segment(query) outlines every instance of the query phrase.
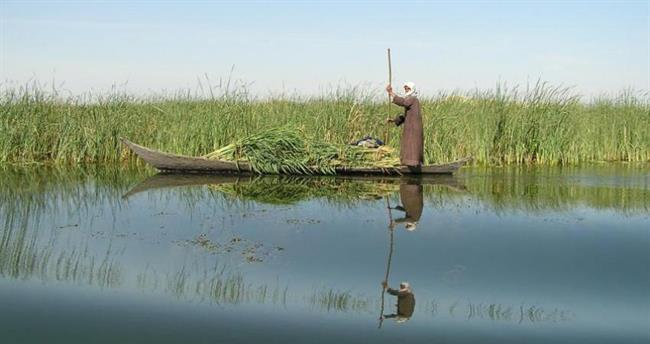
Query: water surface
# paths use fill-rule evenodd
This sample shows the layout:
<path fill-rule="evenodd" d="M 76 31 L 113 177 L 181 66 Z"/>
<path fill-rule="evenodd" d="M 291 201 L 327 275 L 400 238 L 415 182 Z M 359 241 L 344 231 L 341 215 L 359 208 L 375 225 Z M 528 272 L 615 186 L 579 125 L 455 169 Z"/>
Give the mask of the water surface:
<path fill-rule="evenodd" d="M 596 165 L 576 168 L 469 168 L 452 178 L 253 178 L 157 175 L 145 168 L 80 168 L 8 167 L 0 169 L 0 336 L 6 343 L 170 342 L 393 342 L 397 340 L 433 343 L 505 342 L 628 343 L 647 342 L 650 338 L 650 173 L 647 166 Z M 417 303 L 411 317 L 379 317 L 396 313 L 396 297 L 384 294 L 381 285 L 390 264 L 388 283 L 393 288 L 403 281 L 410 282 Z"/>

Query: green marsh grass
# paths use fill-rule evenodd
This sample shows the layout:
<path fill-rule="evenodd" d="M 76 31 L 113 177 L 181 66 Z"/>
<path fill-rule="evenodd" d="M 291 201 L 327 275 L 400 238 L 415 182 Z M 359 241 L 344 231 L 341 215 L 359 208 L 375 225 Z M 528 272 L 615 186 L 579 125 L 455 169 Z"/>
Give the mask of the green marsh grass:
<path fill-rule="evenodd" d="M 0 97 L 0 162 L 16 163 L 55 162 L 68 164 L 87 163 L 113 163 L 135 160 L 119 141 L 120 136 L 159 150 L 190 155 L 204 155 L 243 137 L 267 128 L 289 124 L 303 127 L 307 133 L 333 143 L 346 143 L 367 135 L 384 138 L 387 128 L 384 123 L 387 115 L 384 98 L 372 97 L 356 88 L 334 90 L 319 97 L 283 97 L 256 99 L 243 92 L 228 92 L 207 98 L 187 93 L 157 97 L 141 98 L 119 94 L 86 98 L 61 98 L 36 87 L 28 87 L 5 89 Z M 648 95 L 627 91 L 616 96 L 585 102 L 565 89 L 538 83 L 525 90 L 498 86 L 493 90 L 445 94 L 421 98 L 425 130 L 425 162 L 430 163 L 445 162 L 472 155 L 476 163 L 494 165 L 523 163 L 554 164 L 574 164 L 590 161 L 650 162 L 650 103 Z M 388 145 L 398 146 L 401 130 L 391 126 Z M 392 106 L 391 116 L 401 111 L 397 106 Z"/>

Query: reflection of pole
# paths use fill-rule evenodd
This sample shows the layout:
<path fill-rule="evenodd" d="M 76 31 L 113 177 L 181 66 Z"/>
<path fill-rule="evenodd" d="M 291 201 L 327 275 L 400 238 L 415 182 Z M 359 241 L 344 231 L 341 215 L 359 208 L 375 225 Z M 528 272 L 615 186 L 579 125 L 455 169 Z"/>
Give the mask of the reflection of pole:
<path fill-rule="evenodd" d="M 382 284 L 381 301 L 380 311 L 379 324 L 378 328 L 381 328 L 383 321 L 384 316 L 385 300 L 385 293 L 390 271 L 391 262 L 392 258 L 394 243 L 394 226 L 390 204 L 389 198 L 387 195 L 386 198 L 387 209 L 389 218 L 389 229 L 390 239 L 389 252 L 387 260 L 386 270 L 385 277 Z"/>

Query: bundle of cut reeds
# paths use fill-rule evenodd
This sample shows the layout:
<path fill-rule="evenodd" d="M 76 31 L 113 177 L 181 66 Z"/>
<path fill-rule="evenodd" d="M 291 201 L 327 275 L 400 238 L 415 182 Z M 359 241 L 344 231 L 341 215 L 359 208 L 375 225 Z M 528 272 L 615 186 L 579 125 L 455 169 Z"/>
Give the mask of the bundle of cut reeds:
<path fill-rule="evenodd" d="M 335 168 L 340 166 L 353 167 L 371 167 L 390 168 L 399 166 L 399 157 L 395 155 L 394 149 L 383 146 L 376 148 L 370 148 L 351 145 L 330 143 L 306 134 L 303 130 L 294 126 L 284 126 L 280 127 L 274 127 L 240 139 L 235 142 L 203 156 L 204 158 L 231 161 L 244 161 L 250 164 L 251 168 L 258 173 L 317 174 L 335 174 Z"/>

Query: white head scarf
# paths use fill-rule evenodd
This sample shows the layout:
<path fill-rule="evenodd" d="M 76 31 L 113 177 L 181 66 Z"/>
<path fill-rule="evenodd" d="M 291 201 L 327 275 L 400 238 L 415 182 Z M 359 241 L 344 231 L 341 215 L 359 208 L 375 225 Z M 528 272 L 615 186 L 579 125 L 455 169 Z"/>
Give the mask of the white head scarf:
<path fill-rule="evenodd" d="M 411 288 L 409 283 L 407 282 L 401 282 L 400 285 L 400 291 L 406 291 L 411 292 Z"/>
<path fill-rule="evenodd" d="M 403 86 L 406 86 L 410 88 L 410 92 L 409 90 L 405 95 L 406 96 L 417 96 L 416 87 L 414 82 L 408 81 L 409 82 L 405 82 Z"/>

